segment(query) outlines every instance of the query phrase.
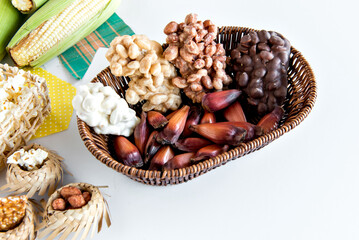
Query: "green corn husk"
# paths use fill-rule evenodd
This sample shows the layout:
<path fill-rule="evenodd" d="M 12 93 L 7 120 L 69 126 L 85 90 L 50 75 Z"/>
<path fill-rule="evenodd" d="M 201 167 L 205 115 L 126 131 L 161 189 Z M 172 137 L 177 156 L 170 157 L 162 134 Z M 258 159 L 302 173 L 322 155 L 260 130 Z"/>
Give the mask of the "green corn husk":
<path fill-rule="evenodd" d="M 39 8 L 46 2 L 49 0 L 26 0 L 29 2 L 29 6 L 25 6 L 21 5 L 21 3 L 17 0 L 11 0 L 13 6 L 21 12 L 21 13 L 26 14 L 30 14 L 34 12 Z"/>
<path fill-rule="evenodd" d="M 12 6 L 9 0 L 0 0 L 0 54 L 0 62 L 6 54 L 6 46 L 12 37 L 21 25 L 23 18 L 21 14 Z"/>
<path fill-rule="evenodd" d="M 88 21 L 84 23 L 81 27 L 74 32 L 63 39 L 54 46 L 37 58 L 31 61 L 25 65 L 20 65 L 20 67 L 28 66 L 35 67 L 35 68 L 39 67 L 48 61 L 62 53 L 95 30 L 111 16 L 119 6 L 122 0 L 110 0 L 104 8 Z M 50 0 L 47 2 L 26 21 L 11 40 L 7 47 L 7 51 L 11 54 L 12 50 L 20 43 L 20 41 L 28 37 L 32 31 L 36 29 L 43 24 L 52 17 L 56 16 L 69 6 L 75 1 L 73 0 Z M 37 36 L 40 38 L 43 36 Z"/>

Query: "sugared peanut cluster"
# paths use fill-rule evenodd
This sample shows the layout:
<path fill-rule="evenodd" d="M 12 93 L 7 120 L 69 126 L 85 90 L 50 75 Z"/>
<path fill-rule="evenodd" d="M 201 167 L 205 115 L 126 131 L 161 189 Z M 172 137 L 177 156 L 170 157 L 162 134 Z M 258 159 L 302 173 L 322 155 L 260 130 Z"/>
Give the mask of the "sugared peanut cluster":
<path fill-rule="evenodd" d="M 179 24 L 173 21 L 166 25 L 164 32 L 167 36 L 166 42 L 170 45 L 165 50 L 163 54 L 165 59 L 173 63 L 180 71 L 182 77 L 176 77 L 172 79 L 172 83 L 179 88 L 184 89 L 185 94 L 194 102 L 201 102 L 203 96 L 208 92 L 214 89 L 219 91 L 225 86 L 231 83 L 232 79 L 225 73 L 226 61 L 225 51 L 223 45 L 215 42 L 217 34 L 217 28 L 209 19 L 203 22 L 197 20 L 197 14 L 190 14 L 185 17 L 185 22 Z"/>
<path fill-rule="evenodd" d="M 163 58 L 163 53 L 161 45 L 155 41 L 149 39 L 143 35 L 136 35 L 130 36 L 126 35 L 117 37 L 112 41 L 106 57 L 110 63 L 111 72 L 116 76 L 127 76 L 131 78 L 128 89 L 126 92 L 126 99 L 129 104 L 135 104 L 144 100 L 148 101 L 143 106 L 143 111 L 157 110 L 163 112 L 170 110 L 176 110 L 181 103 L 180 90 L 171 83 L 172 78 L 177 76 L 175 68 L 173 65 Z"/>
<path fill-rule="evenodd" d="M 63 187 L 60 192 L 61 197 L 60 197 L 56 199 L 52 202 L 52 206 L 54 210 L 58 210 L 62 211 L 68 209 L 75 209 L 80 208 L 87 204 L 91 199 L 91 195 L 90 193 L 86 191 L 82 191 L 76 187 Z"/>
<path fill-rule="evenodd" d="M 5 231 L 12 229 L 18 225 L 22 220 L 25 215 L 26 205 L 27 201 L 27 197 L 25 196 L 11 196 L 4 198 L 0 198 L 0 232 Z"/>

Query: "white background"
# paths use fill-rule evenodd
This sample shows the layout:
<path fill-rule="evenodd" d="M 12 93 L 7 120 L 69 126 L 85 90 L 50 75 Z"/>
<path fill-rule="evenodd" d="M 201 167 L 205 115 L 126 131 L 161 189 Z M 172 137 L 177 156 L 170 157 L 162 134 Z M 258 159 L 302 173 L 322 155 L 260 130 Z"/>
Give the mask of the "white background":
<path fill-rule="evenodd" d="M 86 182 L 96 185 L 107 185 L 103 192 L 109 204 L 112 218 L 112 226 L 95 235 L 94 240 L 111 239 L 140 240 L 145 239 L 163 240 L 168 239 L 207 239 L 280 240 L 359 239 L 359 129 L 358 97 L 359 83 L 359 46 L 358 15 L 359 5 L 357 1 L 324 1 L 302 0 L 292 1 L 278 0 L 242 1 L 238 0 L 170 1 L 124 0 L 117 13 L 137 34 L 145 34 L 152 39 L 164 42 L 163 28 L 170 20 L 183 21 L 186 13 L 195 12 L 204 20 L 209 18 L 219 26 L 241 26 L 278 31 L 288 38 L 294 47 L 301 51 L 313 68 L 318 84 L 318 99 L 311 114 L 296 128 L 261 150 L 239 159 L 184 184 L 164 187 L 147 186 L 136 182 L 114 171 L 95 159 L 86 149 L 79 136 L 74 116 L 68 130 L 35 141 L 56 151 L 65 158 L 65 162 L 73 177 L 65 175 L 64 184 L 72 182 Z M 59 62 L 55 59 L 44 66 L 50 72 L 71 83 L 76 82 Z M 6 182 L 4 170 L 0 175 L 0 186 Z"/>

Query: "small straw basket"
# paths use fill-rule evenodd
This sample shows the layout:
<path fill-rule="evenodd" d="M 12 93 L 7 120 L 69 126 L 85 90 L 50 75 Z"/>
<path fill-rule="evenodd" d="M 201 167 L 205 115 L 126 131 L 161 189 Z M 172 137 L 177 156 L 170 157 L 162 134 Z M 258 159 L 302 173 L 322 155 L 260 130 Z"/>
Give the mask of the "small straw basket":
<path fill-rule="evenodd" d="M 3 240 L 20 240 L 18 239 L 25 240 L 34 240 L 36 236 L 35 231 L 35 216 L 34 209 L 32 205 L 31 201 L 28 200 L 26 204 L 25 215 L 21 223 L 16 227 L 5 232 L 0 232 L 0 239 Z"/>
<path fill-rule="evenodd" d="M 32 144 L 22 148 L 26 151 L 32 149 L 36 150 L 41 149 L 47 152 L 49 156 L 45 160 L 43 164 L 39 169 L 35 170 L 28 171 L 21 168 L 16 164 L 8 164 L 7 169 L 6 178 L 7 184 L 3 185 L 0 189 L 0 191 L 6 190 L 7 191 L 11 191 L 15 194 L 26 193 L 27 197 L 31 198 L 37 191 L 39 196 L 41 196 L 45 194 L 47 190 L 49 196 L 55 191 L 62 178 L 63 174 L 62 162 L 63 158 L 58 155 L 53 151 L 51 151 L 40 145 L 36 144 Z"/>
<path fill-rule="evenodd" d="M 81 240 L 85 240 L 91 230 L 91 238 L 94 234 L 97 226 L 97 232 L 101 232 L 103 221 L 104 219 L 109 227 L 111 224 L 107 203 L 103 197 L 98 187 L 85 183 L 73 183 L 67 185 L 55 191 L 48 200 L 43 213 L 42 222 L 37 226 L 38 236 L 41 239 L 47 236 L 46 239 L 51 240 L 60 235 L 62 236 L 58 239 L 66 239 L 72 233 L 74 233 L 70 239 L 76 240 L 81 234 Z M 88 191 L 91 195 L 91 200 L 81 208 L 64 210 L 65 211 L 54 210 L 52 206 L 53 201 L 61 196 L 60 193 L 62 188 L 66 187 L 76 187 L 82 191 Z"/>
<path fill-rule="evenodd" d="M 34 75 L 29 72 L 25 72 L 24 75 L 26 79 L 26 84 L 30 86 L 32 93 L 29 97 L 23 98 L 18 104 L 17 112 L 12 113 L 11 117 L 0 123 L 0 170 L 2 170 L 5 166 L 6 157 L 14 152 L 21 146 L 25 145 L 35 133 L 44 120 L 50 113 L 51 109 L 50 102 L 49 93 L 45 79 L 38 76 Z M 6 78 L 10 76 L 14 76 L 23 71 L 15 67 L 11 67 L 6 64 L 0 64 L 0 75 Z"/>

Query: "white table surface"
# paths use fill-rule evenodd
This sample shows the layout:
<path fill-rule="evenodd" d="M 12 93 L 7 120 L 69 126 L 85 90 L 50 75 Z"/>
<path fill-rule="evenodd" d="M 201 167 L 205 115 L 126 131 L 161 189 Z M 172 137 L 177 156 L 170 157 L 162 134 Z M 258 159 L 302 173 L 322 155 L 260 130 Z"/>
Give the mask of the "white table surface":
<path fill-rule="evenodd" d="M 72 172 L 73 176 L 65 175 L 64 184 L 72 182 L 86 182 L 96 185 L 106 185 L 110 187 L 102 190 L 109 204 L 112 218 L 112 226 L 95 235 L 94 240 L 113 239 L 138 240 L 193 239 L 294 240 L 316 240 L 359 239 L 359 139 L 358 121 L 359 57 L 358 2 L 351 0 L 336 1 L 332 0 L 324 1 L 303 0 L 295 1 L 276 0 L 244 1 L 209 0 L 205 1 L 166 1 L 124 0 L 117 13 L 137 34 L 145 34 L 152 39 L 164 43 L 163 27 L 171 20 L 182 21 L 187 13 L 196 12 L 202 20 L 210 18 L 218 26 L 233 25 L 278 31 L 288 38 L 294 47 L 301 51 L 313 68 L 318 84 L 318 99 L 312 112 L 300 125 L 263 149 L 228 164 L 186 183 L 174 186 L 157 187 L 140 184 L 109 168 L 94 158 L 87 150 L 79 136 L 74 115 L 68 130 L 35 141 L 56 151 L 65 158 L 66 167 Z M 50 72 L 71 83 L 76 82 L 56 58 L 44 66 Z M 0 186 L 6 182 L 4 170 L 0 175 Z"/>

